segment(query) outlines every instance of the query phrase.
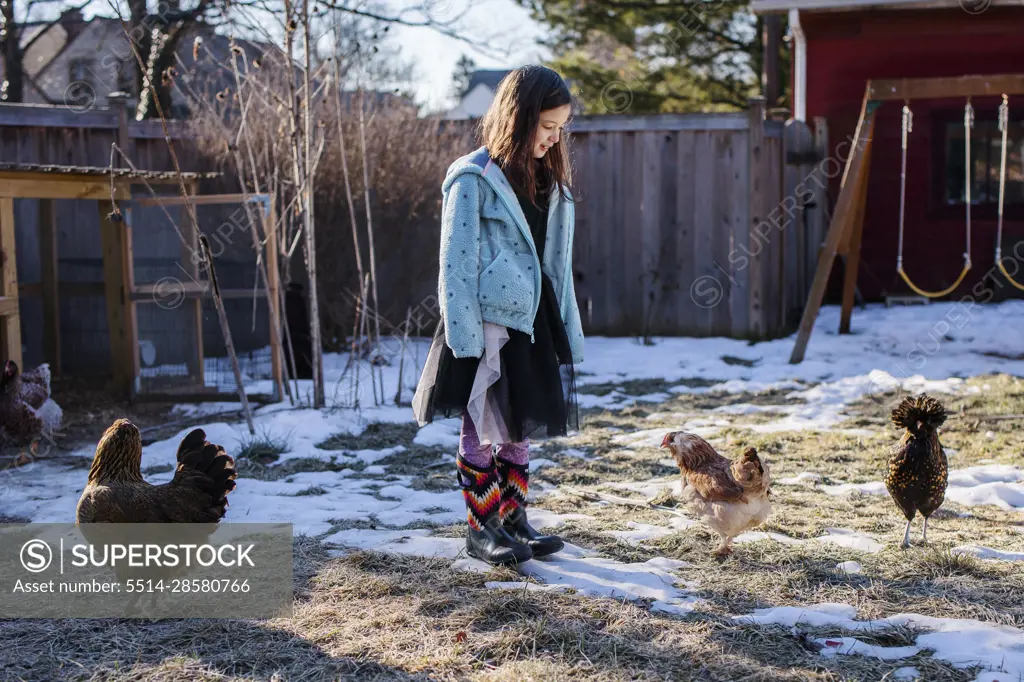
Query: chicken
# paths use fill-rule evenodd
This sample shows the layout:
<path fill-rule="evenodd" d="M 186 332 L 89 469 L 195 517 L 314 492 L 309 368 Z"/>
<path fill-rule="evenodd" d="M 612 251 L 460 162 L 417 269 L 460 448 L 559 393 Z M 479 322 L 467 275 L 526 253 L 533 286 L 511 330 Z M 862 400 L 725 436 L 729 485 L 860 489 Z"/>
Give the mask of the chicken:
<path fill-rule="evenodd" d="M 44 420 L 33 407 L 23 397 L 23 390 L 16 363 L 8 361 L 0 378 L 0 439 L 17 443 L 27 442 L 43 433 L 45 426 Z"/>
<path fill-rule="evenodd" d="M 661 447 L 671 450 L 683 476 L 683 499 L 692 514 L 703 519 L 722 539 L 714 554 L 720 556 L 730 555 L 732 541 L 737 535 L 764 522 L 771 513 L 772 507 L 769 497 L 769 489 L 771 481 L 769 468 L 758 456 L 756 449 L 747 448 L 740 459 L 731 461 L 720 455 L 704 438 L 685 432 L 670 432 L 665 436 Z"/>
<path fill-rule="evenodd" d="M 141 436 L 136 426 L 126 419 L 119 419 L 106 430 L 97 447 L 86 486 L 78 503 L 76 516 L 78 524 L 91 523 L 216 523 L 224 517 L 228 505 L 227 496 L 235 487 L 236 473 L 234 460 L 220 446 L 209 443 L 202 428 L 193 430 L 181 441 L 177 454 L 177 467 L 171 482 L 161 485 L 153 485 L 143 480 L 140 469 L 142 453 Z"/>
<path fill-rule="evenodd" d="M 12 361 L 7 361 L 5 368 L 5 374 L 12 374 L 20 384 L 20 394 L 23 400 L 33 408 L 37 410 L 52 396 L 50 387 L 51 377 L 49 364 L 43 364 L 30 371 L 20 373 L 17 364 Z"/>
<path fill-rule="evenodd" d="M 947 417 L 946 409 L 938 400 L 922 395 L 904 399 L 891 413 L 892 423 L 905 430 L 900 441 L 891 447 L 888 462 L 888 470 L 885 481 L 888 492 L 907 520 L 902 547 L 909 547 L 911 523 L 918 511 L 924 518 L 923 542 L 927 543 L 927 525 L 929 517 L 943 504 L 948 478 L 948 461 L 938 438 L 937 428 L 943 424 Z"/>
<path fill-rule="evenodd" d="M 106 430 L 97 447 L 86 486 L 78 503 L 76 517 L 77 527 L 92 546 L 124 542 L 123 535 L 109 524 L 130 523 L 166 523 L 185 524 L 175 534 L 176 543 L 183 545 L 206 545 L 226 512 L 227 496 L 236 486 L 236 471 L 234 461 L 221 446 L 209 443 L 202 428 L 193 430 L 182 439 L 177 452 L 177 467 L 171 482 L 154 486 L 143 479 L 140 470 L 142 451 L 141 435 L 136 426 L 126 419 L 119 419 Z M 122 585 L 140 579 L 154 582 L 193 575 L 194 568 L 181 564 L 158 567 L 139 567 L 122 562 L 111 569 Z M 121 605 L 122 617 L 141 616 L 159 612 L 158 605 L 165 596 L 157 590 L 149 594 L 136 590 Z"/>

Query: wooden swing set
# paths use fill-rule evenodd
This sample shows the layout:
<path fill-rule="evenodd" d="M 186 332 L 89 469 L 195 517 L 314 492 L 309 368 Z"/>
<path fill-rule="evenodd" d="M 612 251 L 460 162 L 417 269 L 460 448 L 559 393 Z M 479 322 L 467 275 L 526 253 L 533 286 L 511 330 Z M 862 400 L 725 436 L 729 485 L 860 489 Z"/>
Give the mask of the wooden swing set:
<path fill-rule="evenodd" d="M 811 333 L 822 302 L 836 255 L 846 257 L 839 334 L 849 333 L 859 263 L 875 117 L 878 107 L 885 101 L 904 100 L 901 145 L 901 182 L 897 273 L 916 294 L 929 298 L 938 298 L 951 294 L 963 282 L 971 268 L 971 157 L 970 134 L 975 119 L 971 97 L 1002 96 L 998 120 L 1002 138 L 998 208 L 998 223 L 995 254 L 996 263 L 1011 284 L 1024 292 L 1024 285 L 1014 280 L 1003 264 L 1001 250 L 1009 117 L 1009 95 L 1024 94 L 1024 74 L 911 79 L 875 80 L 867 83 L 861 111 L 854 137 L 854 145 L 845 167 L 831 225 L 822 248 L 790 361 L 793 365 L 802 362 Z M 951 285 L 940 291 L 927 291 L 915 284 L 903 268 L 903 258 L 907 146 L 912 126 L 911 99 L 966 98 L 964 118 L 965 142 L 965 248 L 963 269 Z"/>

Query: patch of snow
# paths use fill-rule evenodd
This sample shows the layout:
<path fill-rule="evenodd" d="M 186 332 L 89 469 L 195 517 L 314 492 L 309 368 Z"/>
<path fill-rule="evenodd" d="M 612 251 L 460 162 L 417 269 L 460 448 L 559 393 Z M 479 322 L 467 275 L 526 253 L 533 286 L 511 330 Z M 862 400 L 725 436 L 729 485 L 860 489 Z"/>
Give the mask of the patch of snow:
<path fill-rule="evenodd" d="M 858 655 L 876 658 L 882 660 L 897 660 L 910 657 L 920 653 L 921 648 L 916 646 L 890 647 L 869 644 L 852 637 L 841 637 L 839 638 L 817 638 L 813 640 L 823 647 L 820 653 L 823 657 L 833 657 L 839 655 Z"/>
<path fill-rule="evenodd" d="M 838 572 L 850 575 L 862 573 L 863 569 L 862 565 L 855 561 L 845 561 L 836 565 L 836 569 Z"/>
<path fill-rule="evenodd" d="M 921 677 L 921 673 L 918 668 L 911 666 L 906 666 L 894 670 L 892 674 L 893 679 L 902 680 L 915 680 Z"/>
<path fill-rule="evenodd" d="M 684 616 L 692 612 L 699 603 L 699 600 L 693 599 L 684 601 L 668 602 L 661 600 L 656 600 L 651 604 L 650 611 L 657 613 L 666 613 L 674 615 Z"/>
<path fill-rule="evenodd" d="M 822 482 L 823 476 L 819 474 L 811 472 L 803 472 L 794 477 L 785 478 L 776 480 L 775 483 L 781 485 L 814 485 Z"/>
<path fill-rule="evenodd" d="M 994 549 L 982 546 L 972 545 L 966 545 L 953 548 L 950 552 L 961 554 L 969 554 L 981 559 L 989 560 L 1008 561 L 1024 561 L 1024 552 L 1013 552 Z"/>
<path fill-rule="evenodd" d="M 821 486 L 821 490 L 829 495 L 840 496 L 855 493 L 870 495 L 882 495 L 887 494 L 887 490 L 883 481 L 873 481 L 873 482 L 854 484 L 855 483 L 848 483 L 832 485 L 825 485 Z"/>
<path fill-rule="evenodd" d="M 586 460 L 590 460 L 597 459 L 583 450 L 576 448 L 567 448 L 556 452 L 559 454 L 570 457 L 574 457 Z"/>
<path fill-rule="evenodd" d="M 534 528 L 554 530 L 564 525 L 566 521 L 573 520 L 588 520 L 594 518 L 589 515 L 576 513 L 560 514 L 537 507 L 531 506 L 528 513 L 530 523 Z"/>
<path fill-rule="evenodd" d="M 330 535 L 323 539 L 325 543 L 342 546 L 350 549 L 380 551 L 397 554 L 439 558 L 459 558 L 465 553 L 465 539 L 433 536 L 429 529 L 400 530 L 347 529 Z"/>
<path fill-rule="evenodd" d="M 784 412 L 788 406 L 774 405 L 765 406 L 746 403 L 737 403 L 739 404 L 724 405 L 711 410 L 716 413 L 735 415 L 744 415 L 766 413 L 777 413 Z"/>
<path fill-rule="evenodd" d="M 805 544 L 805 540 L 794 538 L 778 533 L 759 531 L 748 531 L 734 538 L 734 542 L 741 544 L 765 541 L 775 541 L 781 544 L 800 545 Z"/>
<path fill-rule="evenodd" d="M 216 414 L 233 411 L 241 412 L 243 408 L 240 402 L 208 402 L 204 403 L 195 403 L 177 404 L 172 407 L 170 411 L 172 415 L 179 416 L 185 418 L 196 418 Z"/>
<path fill-rule="evenodd" d="M 557 463 L 550 459 L 538 458 L 531 458 L 528 466 L 530 473 L 534 472 L 543 467 L 552 466 L 557 466 Z"/>
<path fill-rule="evenodd" d="M 424 446 L 435 446 L 447 448 L 458 448 L 459 444 L 460 427 L 457 420 L 442 420 L 428 424 L 420 428 L 413 441 L 416 444 Z"/>
<path fill-rule="evenodd" d="M 524 581 L 500 582 L 493 581 L 485 583 L 485 587 L 489 589 L 499 590 L 522 591 L 551 592 L 562 592 L 567 590 L 569 586 L 561 585 L 540 584 Z"/>
<path fill-rule="evenodd" d="M 877 553 L 884 549 L 884 545 L 880 544 L 868 535 L 852 530 L 836 528 L 826 528 L 826 534 L 818 538 L 817 541 L 833 544 L 867 553 Z"/>
<path fill-rule="evenodd" d="M 736 621 L 764 625 L 778 625 L 793 627 L 799 624 L 822 628 L 831 627 L 855 632 L 876 631 L 895 626 L 914 626 L 927 631 L 916 638 L 915 645 L 922 650 L 934 650 L 932 657 L 960 668 L 979 666 L 1002 674 L 1012 680 L 1024 675 L 1024 630 L 1012 627 L 975 620 L 934 617 L 912 614 L 900 614 L 873 621 L 855 621 L 856 608 L 846 604 L 826 603 L 802 607 L 779 607 L 755 610 L 752 614 L 734 617 Z M 999 680 L 1001 676 L 984 673 L 976 679 Z"/>
<path fill-rule="evenodd" d="M 649 599 L 680 608 L 686 608 L 697 603 L 697 599 L 684 588 L 678 585 L 679 581 L 674 572 L 690 565 L 682 561 L 659 557 L 640 563 L 625 563 L 603 557 L 574 557 L 571 552 L 564 551 L 551 556 L 526 562 L 516 568 L 520 573 L 542 581 L 547 584 L 571 587 L 583 596 L 606 597 L 631 600 Z"/>

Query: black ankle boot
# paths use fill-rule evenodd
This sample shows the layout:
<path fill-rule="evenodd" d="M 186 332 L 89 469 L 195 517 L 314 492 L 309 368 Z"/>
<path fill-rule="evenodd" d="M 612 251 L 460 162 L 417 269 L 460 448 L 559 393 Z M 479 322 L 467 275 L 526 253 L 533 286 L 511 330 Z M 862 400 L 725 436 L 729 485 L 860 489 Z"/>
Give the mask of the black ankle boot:
<path fill-rule="evenodd" d="M 529 546 L 534 557 L 542 557 L 558 552 L 564 548 L 564 541 L 556 536 L 544 536 L 537 532 L 528 522 L 526 510 L 529 481 L 529 466 L 510 463 L 499 458 L 497 462 L 497 469 L 501 482 L 501 497 L 500 514 L 504 528 L 512 538 Z"/>
<path fill-rule="evenodd" d="M 466 543 L 468 555 L 493 565 L 505 565 L 521 563 L 530 560 L 533 555 L 529 546 L 513 538 L 502 526 L 499 512 L 501 500 L 500 485 L 497 472 L 493 462 L 488 470 L 480 469 L 465 461 L 460 454 L 457 459 L 458 476 L 467 508 L 467 519 L 469 526 Z"/>

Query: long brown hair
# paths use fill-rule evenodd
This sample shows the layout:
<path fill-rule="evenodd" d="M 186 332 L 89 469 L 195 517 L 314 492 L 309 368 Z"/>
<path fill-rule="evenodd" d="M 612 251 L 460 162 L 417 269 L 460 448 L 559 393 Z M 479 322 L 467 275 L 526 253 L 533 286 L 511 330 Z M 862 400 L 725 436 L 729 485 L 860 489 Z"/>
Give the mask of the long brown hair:
<path fill-rule="evenodd" d="M 515 69 L 505 76 L 499 85 L 495 97 L 482 121 L 481 138 L 491 157 L 499 165 L 514 189 L 535 204 L 538 190 L 549 191 L 553 183 L 557 183 L 561 199 L 566 200 L 565 188 L 571 183 L 571 166 L 567 136 L 563 133 L 556 144 L 539 160 L 534 159 L 532 152 L 535 132 L 539 124 L 541 112 L 572 103 L 571 92 L 560 75 L 547 67 L 532 65 Z"/>

